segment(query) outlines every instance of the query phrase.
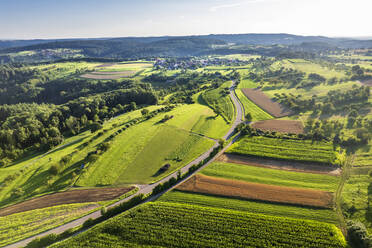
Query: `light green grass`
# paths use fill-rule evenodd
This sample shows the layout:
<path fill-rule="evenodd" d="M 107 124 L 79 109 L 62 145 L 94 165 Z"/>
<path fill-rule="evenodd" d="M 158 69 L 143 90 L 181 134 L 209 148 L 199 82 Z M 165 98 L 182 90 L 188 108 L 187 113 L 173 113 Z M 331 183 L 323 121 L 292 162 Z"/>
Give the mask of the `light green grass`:
<path fill-rule="evenodd" d="M 50 79 L 54 79 L 61 78 L 68 76 L 75 73 L 80 73 L 86 70 L 93 70 L 94 68 L 103 63 L 87 62 L 60 62 L 62 63 L 57 63 L 45 64 L 34 66 L 30 66 L 30 68 L 36 68 L 41 70 L 48 75 Z"/>
<path fill-rule="evenodd" d="M 247 60 L 254 59 L 262 57 L 259 55 L 242 54 L 230 54 L 228 55 L 222 55 L 212 56 L 214 57 L 224 59 L 233 59 L 244 60 L 242 61 Z"/>
<path fill-rule="evenodd" d="M 145 68 L 149 68 L 152 67 L 153 64 L 149 62 L 130 63 L 126 62 L 127 63 L 120 63 L 112 65 L 107 67 L 103 67 L 98 70 L 98 71 L 107 72 L 129 71 L 137 71 Z"/>
<path fill-rule="evenodd" d="M 138 208 L 115 217 L 81 234 L 53 246 L 54 247 L 173 247 L 268 247 L 345 247 L 346 243 L 341 231 L 331 224 L 307 220 L 300 220 L 288 218 L 268 216 L 263 215 L 223 209 L 202 207 L 194 205 L 167 203 L 148 203 Z"/>
<path fill-rule="evenodd" d="M 238 154 L 281 159 L 288 160 L 292 160 L 310 162 L 315 162 L 327 164 L 339 164 L 335 151 L 333 149 L 332 143 L 328 142 L 320 142 L 308 140 L 281 139 L 273 138 L 269 138 L 261 136 L 257 136 L 249 137 L 247 136 L 242 138 L 228 149 L 226 152 Z"/>
<path fill-rule="evenodd" d="M 88 167 L 86 171 L 80 178 L 77 183 L 80 186 L 90 186 L 116 184 L 149 183 L 161 178 L 163 174 L 157 175 L 156 174 L 160 167 L 167 163 L 172 164 L 167 173 L 176 170 L 190 162 L 212 146 L 214 142 L 206 138 L 194 134 L 190 134 L 187 129 L 194 126 L 189 124 L 182 113 L 188 112 L 187 107 L 181 106 L 165 114 L 175 116 L 170 121 L 163 124 L 158 123 L 165 115 L 161 114 L 149 120 L 131 127 L 126 130 L 117 136 L 112 142 L 111 148 L 106 152 L 93 164 Z M 183 119 L 180 121 L 176 120 L 179 118 Z"/>
<path fill-rule="evenodd" d="M 246 79 L 242 78 L 240 83 L 239 83 L 237 88 L 239 89 L 246 88 L 256 88 L 258 86 L 257 83 L 256 83 L 249 79 Z"/>
<path fill-rule="evenodd" d="M 276 89 L 270 90 L 263 88 L 265 94 L 272 98 L 275 96 L 275 93 L 282 94 L 282 93 L 289 94 L 291 93 L 295 95 L 302 95 L 304 99 L 305 98 L 308 99 L 312 97 L 314 95 L 321 97 L 322 96 L 326 96 L 329 91 L 335 90 L 339 90 L 344 91 L 351 90 L 354 84 L 360 86 L 361 84 L 357 82 L 348 81 L 350 82 L 346 82 L 333 85 L 327 85 L 323 84 L 312 87 L 311 89 L 305 88 L 298 89 L 294 88 L 287 89 L 287 88 Z"/>
<path fill-rule="evenodd" d="M 203 169 L 200 173 L 208 176 L 219 177 L 236 180 L 240 180 L 250 182 L 292 187 L 316 189 L 317 190 L 323 190 L 331 192 L 335 192 L 337 188 L 339 181 L 338 177 L 328 175 L 307 173 L 295 172 L 250 166 L 230 163 L 215 162 Z"/>
<path fill-rule="evenodd" d="M 354 161 L 353 166 L 359 167 L 368 166 L 372 166 L 372 146 L 370 145 L 366 145 L 366 146 L 360 149 L 356 152 L 356 156 Z"/>
<path fill-rule="evenodd" d="M 133 183 L 149 183 L 157 180 L 164 176 L 163 174 L 156 175 L 158 171 L 164 164 L 169 163 L 171 166 L 167 173 L 174 171 L 187 164 L 207 150 L 214 144 L 214 142 L 196 135 L 190 134 L 185 131 L 167 126 L 163 126 L 156 134 L 146 145 L 136 157 L 121 174 L 118 179 L 118 184 Z M 178 159 L 181 161 L 176 161 Z"/>
<path fill-rule="evenodd" d="M 236 89 L 235 91 L 237 96 L 242 104 L 244 108 L 244 113 L 245 117 L 249 112 L 251 114 L 252 120 L 253 121 L 257 121 L 264 120 L 273 119 L 273 118 L 270 114 L 266 112 L 251 101 L 248 99 L 240 89 Z"/>
<path fill-rule="evenodd" d="M 2 246 L 16 242 L 58 226 L 77 218 L 100 206 L 93 203 L 80 203 L 78 204 L 74 204 L 62 205 L 46 208 L 33 210 L 1 217 L 0 218 L 0 246 Z"/>
<path fill-rule="evenodd" d="M 230 197 L 215 196 L 174 190 L 167 193 L 158 199 L 158 201 L 165 202 L 183 203 L 208 207 L 214 207 L 218 208 L 229 209 L 262 214 L 273 216 L 291 217 L 292 218 L 315 220 L 330 223 L 337 224 L 337 215 L 333 210 L 327 209 L 316 209 L 286 205 L 268 203 L 258 202 L 248 200 L 229 198 Z"/>
<path fill-rule="evenodd" d="M 216 139 L 223 137 L 227 133 L 229 126 L 224 120 L 221 116 L 217 116 L 209 107 L 196 103 L 198 104 L 193 104 L 178 106 L 177 111 L 171 112 L 174 116 L 171 120 L 167 121 L 167 124 L 179 128 L 197 133 Z"/>
<path fill-rule="evenodd" d="M 323 66 L 315 62 L 307 60 L 301 59 L 286 59 L 274 63 L 271 67 L 278 69 L 281 67 L 290 68 L 298 70 L 304 72 L 308 74 L 312 73 L 316 73 L 326 78 L 330 78 L 334 77 L 339 78 L 343 78 L 347 75 L 345 73 L 331 69 L 325 66 Z"/>

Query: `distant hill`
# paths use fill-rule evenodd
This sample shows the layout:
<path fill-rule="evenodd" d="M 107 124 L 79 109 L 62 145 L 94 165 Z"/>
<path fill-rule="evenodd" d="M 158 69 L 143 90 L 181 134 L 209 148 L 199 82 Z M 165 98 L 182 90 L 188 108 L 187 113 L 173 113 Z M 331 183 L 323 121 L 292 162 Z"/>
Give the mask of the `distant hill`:
<path fill-rule="evenodd" d="M 372 48 L 372 40 L 366 40 L 343 38 L 332 38 L 321 36 L 303 36 L 287 34 L 209 34 L 211 35 L 188 36 L 137 37 L 128 37 L 91 39 L 31 40 L 0 41 L 0 55 L 6 56 L 6 54 L 24 51 L 33 51 L 47 49 L 56 49 L 60 48 L 75 49 L 81 50 L 82 55 L 86 57 L 107 58 L 134 58 L 164 56 L 191 56 L 212 54 L 246 53 L 256 51 L 263 55 L 275 55 L 283 52 L 283 49 L 290 47 L 304 51 L 310 52 L 341 48 Z M 267 46 L 272 46 L 268 49 L 254 48 L 258 45 Z"/>

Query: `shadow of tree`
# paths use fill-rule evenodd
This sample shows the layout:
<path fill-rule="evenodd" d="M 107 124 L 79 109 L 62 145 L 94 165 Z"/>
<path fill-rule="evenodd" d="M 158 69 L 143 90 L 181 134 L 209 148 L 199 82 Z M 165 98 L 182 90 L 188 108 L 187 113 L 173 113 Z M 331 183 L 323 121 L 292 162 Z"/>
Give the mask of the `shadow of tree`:
<path fill-rule="evenodd" d="M 372 182 L 371 182 L 368 187 L 368 204 L 366 213 L 365 217 L 368 222 L 372 223 L 372 208 L 371 204 L 372 198 Z"/>

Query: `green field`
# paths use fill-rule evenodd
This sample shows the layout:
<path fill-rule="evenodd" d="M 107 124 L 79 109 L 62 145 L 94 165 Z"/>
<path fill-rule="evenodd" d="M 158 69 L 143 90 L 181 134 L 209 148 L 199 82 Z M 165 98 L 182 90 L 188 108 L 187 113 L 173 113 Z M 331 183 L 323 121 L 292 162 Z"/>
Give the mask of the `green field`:
<path fill-rule="evenodd" d="M 89 186 L 119 184 L 146 183 L 150 183 L 163 177 L 166 174 L 157 174 L 157 172 L 164 164 L 169 163 L 171 166 L 167 173 L 174 171 L 187 164 L 214 145 L 214 141 L 192 133 L 178 127 L 187 127 L 184 123 L 185 120 L 183 115 L 177 112 L 186 109 L 181 106 L 166 114 L 175 116 L 170 121 L 160 125 L 159 121 L 164 117 L 164 113 L 149 120 L 131 127 L 126 130 L 117 136 L 112 142 L 111 148 L 105 153 L 92 165 L 88 167 L 86 171 L 78 180 L 77 185 L 82 186 Z M 204 129 L 205 133 L 209 133 L 209 129 Z M 178 117 L 183 120 L 177 121 Z M 209 123 L 209 127 L 214 126 Z M 213 130 L 212 133 L 216 134 Z"/>
<path fill-rule="evenodd" d="M 100 206 L 93 203 L 75 204 L 61 205 L 53 207 L 38 209 L 6 216 L 0 218 L 0 246 L 10 244 L 53 228 L 77 218 Z"/>
<path fill-rule="evenodd" d="M 256 83 L 249 79 L 243 79 L 245 78 L 241 79 L 241 82 L 239 83 L 237 88 L 239 89 L 246 88 L 256 88 L 258 86 L 257 83 Z"/>
<path fill-rule="evenodd" d="M 30 156 L 12 164 L 8 167 L 0 168 L 0 181 L 3 182 L 0 186 L 0 206 L 4 206 L 30 198 L 39 195 L 63 189 L 73 184 L 79 175 L 79 168 L 82 163 L 89 152 L 96 150 L 98 145 L 111 135 L 121 128 L 119 125 L 141 116 L 141 110 L 137 110 L 132 112 L 124 114 L 103 124 L 103 135 L 96 137 L 98 132 L 93 134 L 88 130 L 65 140 L 62 144 L 63 148 L 57 148 L 44 155 L 37 154 Z M 51 176 L 48 171 L 52 165 L 59 163 L 60 159 L 68 154 L 72 154 L 71 161 L 67 164 L 60 167 L 60 173 L 56 176 Z M 147 107 L 151 111 L 159 108 L 159 106 Z M 20 196 L 15 196 L 15 192 L 21 192 Z M 83 144 L 87 145 L 83 148 L 78 148 Z"/>
<path fill-rule="evenodd" d="M 302 88 L 298 89 L 296 88 L 292 88 L 270 89 L 271 87 L 270 85 L 268 90 L 265 86 L 261 89 L 263 89 L 265 94 L 272 98 L 274 97 L 276 93 L 279 94 L 286 93 L 284 94 L 289 94 L 300 95 L 304 98 L 310 99 L 313 95 L 322 96 L 326 96 L 329 91 L 336 90 L 340 90 L 345 91 L 350 90 L 352 89 L 354 85 L 356 85 L 360 86 L 361 84 L 357 82 L 349 81 L 333 85 L 324 85 L 326 84 L 317 85 L 309 89 L 307 88 Z"/>
<path fill-rule="evenodd" d="M 223 84 L 223 85 L 216 89 L 206 91 L 202 93 L 202 97 L 203 99 L 217 114 L 222 116 L 227 122 L 231 122 L 233 119 L 235 115 L 235 108 L 229 95 L 225 95 L 223 94 L 224 88 L 228 88 L 231 86 L 231 82 L 227 82 Z"/>
<path fill-rule="evenodd" d="M 183 204 L 159 203 L 147 203 L 146 205 L 120 215 L 100 224 L 88 231 L 52 246 L 53 247 L 225 247 L 323 247 L 345 247 L 345 241 L 341 232 L 334 225 L 314 221 L 268 216 L 257 214 L 213 208 L 208 208 Z"/>
<path fill-rule="evenodd" d="M 238 89 L 235 91 L 237 96 L 242 104 L 244 108 L 244 113 L 245 117 L 248 113 L 250 113 L 252 117 L 252 121 L 257 121 L 271 119 L 273 118 L 270 114 L 266 112 L 251 101 L 246 97 L 240 89 Z"/>
<path fill-rule="evenodd" d="M 338 78 L 342 78 L 346 77 L 346 74 L 342 72 L 334 70 L 320 64 L 316 63 L 315 62 L 303 59 L 286 59 L 279 61 L 276 62 L 271 66 L 275 69 L 279 69 L 280 67 L 284 67 L 290 69 L 290 68 L 298 70 L 307 73 L 307 74 L 312 73 L 316 73 L 326 78 L 330 78 L 334 77 Z"/>
<path fill-rule="evenodd" d="M 288 205 L 259 202 L 241 199 L 236 199 L 228 197 L 216 196 L 173 190 L 160 197 L 158 201 L 163 202 L 183 203 L 187 204 L 204 206 L 243 211 L 247 212 L 263 214 L 273 216 L 291 217 L 292 218 L 315 220 L 329 223 L 338 224 L 338 220 L 335 211 L 328 209 L 317 209 Z"/>
<path fill-rule="evenodd" d="M 72 74 L 77 73 L 79 74 L 87 70 L 92 70 L 97 66 L 102 64 L 103 63 L 85 62 L 63 62 L 59 63 L 43 64 L 35 66 L 30 66 L 30 68 L 40 69 L 41 70 L 47 74 L 50 79 L 54 79 L 61 78 L 68 76 Z"/>
<path fill-rule="evenodd" d="M 178 107 L 176 111 L 171 114 L 175 117 L 168 121 L 167 122 L 168 125 L 183 129 L 189 131 L 207 136 L 216 139 L 218 139 L 222 137 L 226 134 L 230 127 L 224 120 L 221 116 L 216 116 L 212 109 L 204 105 L 200 104 L 189 104 L 187 105 L 183 105 Z"/>
<path fill-rule="evenodd" d="M 344 211 L 346 218 L 360 221 L 365 225 L 371 235 L 372 231 L 372 211 L 370 206 L 372 198 L 372 180 L 368 173 L 372 171 L 372 167 L 366 168 L 353 168 L 344 186 L 342 194 L 342 207 Z"/>
<path fill-rule="evenodd" d="M 152 67 L 153 64 L 149 62 L 140 62 L 136 63 L 132 62 L 122 62 L 124 63 L 119 63 L 115 64 L 105 67 L 98 69 L 98 71 L 107 72 L 116 72 L 133 71 L 137 71 L 145 68 L 149 68 Z"/>
<path fill-rule="evenodd" d="M 229 128 L 221 116 L 217 117 L 209 107 L 198 104 L 191 105 L 180 105 L 169 113 L 162 113 L 147 121 L 132 126 L 116 136 L 111 142 L 110 150 L 100 155 L 99 159 L 93 165 L 88 165 L 81 175 L 79 169 L 88 153 L 96 150 L 98 145 L 122 128 L 122 125 L 133 119 L 141 116 L 141 110 L 137 110 L 112 119 L 104 123 L 102 136 L 96 137 L 97 133 L 92 134 L 89 130 L 67 139 L 62 143 L 65 147 L 56 149 L 46 155 L 36 154 L 14 163 L 10 167 L 0 168 L 0 180 L 4 182 L 0 186 L 0 201 L 2 206 L 21 201 L 39 195 L 63 189 L 75 183 L 79 186 L 90 186 L 114 184 L 128 184 L 140 182 L 153 182 L 164 175 L 153 176 L 164 163 L 171 163 L 170 172 L 191 161 L 212 146 L 215 142 L 196 134 L 208 136 L 217 139 L 223 136 Z M 61 158 L 72 153 L 72 160 L 61 168 L 58 176 L 50 176 L 48 172 L 51 166 L 58 163 Z M 163 125 L 157 122 L 167 114 L 175 116 Z M 152 106 L 146 108 L 152 111 L 162 106 Z M 20 196 L 15 196 L 18 191 Z M 193 134 L 189 131 L 197 133 Z"/>
<path fill-rule="evenodd" d="M 357 167 L 370 166 L 372 165 L 372 146 L 370 145 L 368 145 L 360 149 L 356 152 L 356 156 L 353 163 L 353 166 Z"/>
<path fill-rule="evenodd" d="M 307 188 L 335 192 L 339 182 L 339 178 L 334 176 L 319 174 L 305 173 L 295 172 L 250 166 L 230 163 L 215 162 L 203 169 L 200 173 L 208 176 L 228 178 L 228 179 L 239 180 L 250 182 L 292 187 Z"/>
<path fill-rule="evenodd" d="M 230 153 L 262 157 L 266 157 L 286 160 L 290 160 L 321 163 L 328 164 L 336 164 L 340 163 L 337 158 L 335 151 L 333 151 L 332 143 L 319 142 L 308 140 L 280 139 L 260 136 L 246 137 L 248 136 L 242 138 L 231 146 L 226 152 Z"/>

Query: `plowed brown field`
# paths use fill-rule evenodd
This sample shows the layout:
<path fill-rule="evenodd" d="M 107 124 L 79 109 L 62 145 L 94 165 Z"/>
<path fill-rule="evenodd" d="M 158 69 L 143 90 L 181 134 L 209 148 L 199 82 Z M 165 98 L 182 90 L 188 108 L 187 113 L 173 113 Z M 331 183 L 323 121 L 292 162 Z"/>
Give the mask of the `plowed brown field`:
<path fill-rule="evenodd" d="M 277 160 L 266 158 L 259 158 L 233 154 L 228 154 L 226 153 L 222 155 L 216 160 L 223 162 L 241 164 L 253 166 L 284 170 L 301 172 L 323 174 L 327 174 L 337 176 L 341 174 L 341 170 L 339 167 L 313 164 L 290 161 Z"/>
<path fill-rule="evenodd" d="M 92 202 L 111 200 L 116 198 L 128 192 L 135 187 L 130 187 L 128 188 L 102 188 L 79 190 L 74 190 L 46 195 L 39 197 L 20 203 L 1 209 L 0 210 L 0 216 L 5 216 L 11 214 L 42 208 L 65 204 L 77 203 Z"/>
<path fill-rule="evenodd" d="M 246 89 L 242 89 L 243 94 L 262 109 L 263 109 L 270 114 L 275 117 L 281 117 L 286 116 L 290 114 L 290 111 L 289 111 L 283 107 L 278 103 L 272 100 L 261 91 L 262 90 L 256 89 L 252 89 L 244 88 Z"/>
<path fill-rule="evenodd" d="M 95 79 L 106 80 L 117 79 L 125 77 L 129 77 L 138 72 L 136 71 L 125 71 L 121 72 L 95 72 L 87 73 L 80 76 L 84 78 Z"/>
<path fill-rule="evenodd" d="M 262 130 L 267 131 L 273 131 L 277 132 L 286 133 L 299 134 L 304 132 L 304 128 L 303 127 L 302 122 L 293 120 L 266 120 L 262 121 L 254 122 L 252 125 L 253 128 Z"/>
<path fill-rule="evenodd" d="M 264 201 L 279 203 L 293 204 L 297 205 L 306 206 L 330 208 L 332 207 L 333 199 L 332 193 L 318 190 L 304 189 L 255 183 L 246 182 L 221 178 L 211 177 L 203 175 L 195 175 L 188 180 L 177 187 L 178 190 L 200 193 L 233 197 Z"/>
<path fill-rule="evenodd" d="M 372 86 L 372 79 L 364 81 L 362 83 L 368 86 Z"/>

